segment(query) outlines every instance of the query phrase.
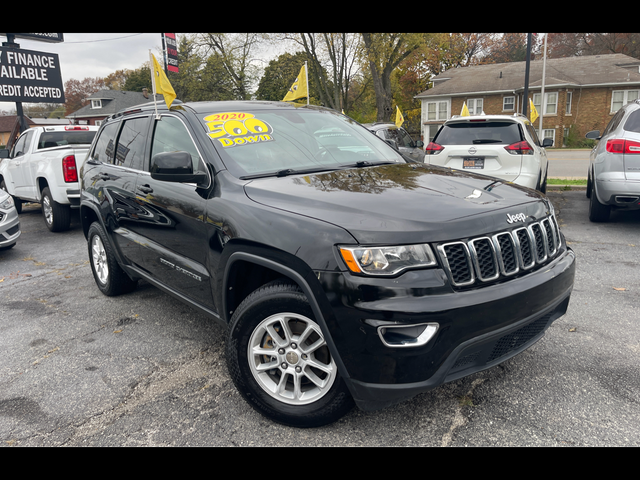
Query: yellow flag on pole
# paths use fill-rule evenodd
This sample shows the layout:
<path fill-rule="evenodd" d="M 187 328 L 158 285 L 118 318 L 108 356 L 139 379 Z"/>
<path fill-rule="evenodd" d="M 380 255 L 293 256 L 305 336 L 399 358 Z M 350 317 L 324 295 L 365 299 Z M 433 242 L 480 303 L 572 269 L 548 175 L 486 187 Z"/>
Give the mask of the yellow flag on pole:
<path fill-rule="evenodd" d="M 153 94 L 162 94 L 169 109 L 176 96 L 175 92 L 163 70 L 153 54 L 150 53 L 152 66 Z"/>
<path fill-rule="evenodd" d="M 470 116 L 469 110 L 468 109 L 466 105 L 466 102 L 464 102 L 463 105 L 461 112 L 461 116 Z"/>
<path fill-rule="evenodd" d="M 398 127 L 400 127 L 404 121 L 404 119 L 398 106 L 397 105 L 397 110 L 396 114 L 395 125 Z"/>
<path fill-rule="evenodd" d="M 301 98 L 308 98 L 308 90 L 306 70 L 306 61 L 304 66 L 303 65 L 298 76 L 295 80 L 293 84 L 284 98 L 283 101 L 292 101 Z"/>
<path fill-rule="evenodd" d="M 530 104 L 530 108 L 531 114 L 530 116 L 532 124 L 539 116 L 539 115 L 532 101 L 532 99 L 529 99 Z"/>

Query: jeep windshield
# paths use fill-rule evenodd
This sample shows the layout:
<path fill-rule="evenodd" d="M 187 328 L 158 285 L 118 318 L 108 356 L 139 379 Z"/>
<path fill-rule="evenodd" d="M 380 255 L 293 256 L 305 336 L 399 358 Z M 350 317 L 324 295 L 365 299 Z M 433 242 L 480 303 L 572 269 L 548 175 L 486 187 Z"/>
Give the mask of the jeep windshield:
<path fill-rule="evenodd" d="M 308 108 L 287 109 L 260 109 L 235 112 L 223 112 L 200 115 L 210 138 L 226 166 L 233 175 L 243 179 L 309 173 L 390 163 L 406 163 L 401 154 L 353 120 L 329 110 Z"/>
<path fill-rule="evenodd" d="M 522 137 L 520 129 L 517 123 L 513 122 L 499 121 L 465 121 L 463 122 L 452 122 L 443 126 L 433 141 L 441 145 L 462 145 L 495 144 L 502 144 L 509 145 L 521 141 Z"/>

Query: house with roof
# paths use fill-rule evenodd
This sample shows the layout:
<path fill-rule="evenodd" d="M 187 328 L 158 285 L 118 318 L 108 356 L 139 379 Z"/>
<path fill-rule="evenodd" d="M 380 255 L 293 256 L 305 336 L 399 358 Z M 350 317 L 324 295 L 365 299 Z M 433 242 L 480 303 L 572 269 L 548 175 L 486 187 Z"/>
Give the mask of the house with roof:
<path fill-rule="evenodd" d="M 570 136 L 582 139 L 589 130 L 603 131 L 615 112 L 625 104 L 640 97 L 640 60 L 621 54 L 601 55 L 546 59 L 544 82 L 544 98 L 542 98 L 543 76 L 543 59 L 537 59 L 530 62 L 528 94 L 542 120 L 542 129 L 538 131 L 540 137 L 553 139 L 555 147 L 565 146 Z M 421 131 L 425 144 L 432 139 L 440 126 L 448 119 L 461 113 L 465 103 L 471 115 L 486 114 L 514 114 L 523 112 L 523 108 L 526 62 L 488 64 L 450 69 L 432 78 L 433 87 L 415 96 L 421 103 Z M 539 130 L 540 117 L 533 124 Z M 528 117 L 531 110 L 527 104 Z"/>
<path fill-rule="evenodd" d="M 73 124 L 92 125 L 100 125 L 103 120 L 109 116 L 123 109 L 153 101 L 153 97 L 149 94 L 146 88 L 141 92 L 137 92 L 114 90 L 102 90 L 94 93 L 87 98 L 89 104 L 81 108 L 75 112 L 65 117 L 71 120 Z"/>

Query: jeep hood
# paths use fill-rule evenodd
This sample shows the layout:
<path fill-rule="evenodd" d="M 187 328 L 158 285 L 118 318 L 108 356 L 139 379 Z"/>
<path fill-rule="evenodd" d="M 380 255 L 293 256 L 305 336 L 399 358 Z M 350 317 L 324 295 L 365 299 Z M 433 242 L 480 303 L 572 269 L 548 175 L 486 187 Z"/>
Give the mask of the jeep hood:
<path fill-rule="evenodd" d="M 394 244 L 443 241 L 488 233 L 515 226 L 507 223 L 507 215 L 523 214 L 527 217 L 539 218 L 548 214 L 550 208 L 544 196 L 532 190 L 494 178 L 423 164 L 399 164 L 337 171 L 317 174 L 262 178 L 248 182 L 245 186 L 246 195 L 257 203 L 327 222 L 344 228 L 360 243 L 390 243 Z"/>

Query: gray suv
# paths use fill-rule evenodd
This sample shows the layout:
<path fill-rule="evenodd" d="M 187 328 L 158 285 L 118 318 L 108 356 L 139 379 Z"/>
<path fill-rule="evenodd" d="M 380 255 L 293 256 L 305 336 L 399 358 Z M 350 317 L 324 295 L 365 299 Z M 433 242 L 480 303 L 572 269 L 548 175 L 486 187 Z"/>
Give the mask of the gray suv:
<path fill-rule="evenodd" d="M 413 139 L 404 128 L 398 127 L 394 124 L 390 123 L 369 123 L 364 126 L 399 150 L 403 154 L 416 161 L 420 162 L 424 162 L 425 157 L 424 144 L 421 140 L 414 141 Z"/>
<path fill-rule="evenodd" d="M 601 135 L 599 131 L 591 131 L 586 134 L 586 138 L 596 139 L 599 143 L 591 150 L 587 186 L 587 196 L 590 200 L 589 209 L 589 217 L 592 222 L 608 222 L 612 208 L 631 210 L 640 209 L 640 101 L 636 100 L 621 108 L 613 117 Z"/>

